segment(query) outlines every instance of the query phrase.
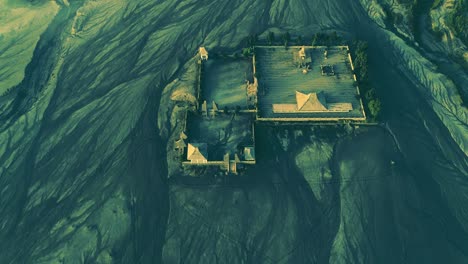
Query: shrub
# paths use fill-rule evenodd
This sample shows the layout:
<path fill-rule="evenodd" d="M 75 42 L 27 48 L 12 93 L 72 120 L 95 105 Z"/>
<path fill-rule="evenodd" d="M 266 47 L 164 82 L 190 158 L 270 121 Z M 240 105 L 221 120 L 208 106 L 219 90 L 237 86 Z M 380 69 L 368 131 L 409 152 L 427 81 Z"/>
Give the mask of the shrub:
<path fill-rule="evenodd" d="M 298 36 L 296 41 L 297 45 L 303 45 L 303 39 L 301 35 Z"/>
<path fill-rule="evenodd" d="M 368 80 L 368 68 L 367 49 L 368 47 L 366 42 L 360 41 L 354 43 L 355 49 L 354 59 L 354 63 L 355 71 L 358 77 L 361 82 L 364 82 Z"/>
<path fill-rule="evenodd" d="M 247 40 L 247 45 L 251 47 L 253 47 L 258 41 L 258 35 L 256 34 L 252 34 L 248 36 L 246 42 Z"/>
<path fill-rule="evenodd" d="M 382 106 L 380 101 L 377 96 L 376 90 L 370 85 L 368 78 L 368 62 L 367 51 L 368 47 L 367 43 L 362 41 L 358 41 L 353 43 L 353 54 L 355 71 L 359 84 L 364 106 L 366 110 L 370 116 L 370 118 L 374 120 L 378 119 Z"/>
<path fill-rule="evenodd" d="M 291 37 L 290 36 L 289 32 L 287 32 L 282 35 L 282 40 L 285 42 L 289 42 Z"/>
<path fill-rule="evenodd" d="M 379 100 L 375 98 L 375 99 L 369 101 L 368 106 L 370 114 L 375 118 L 377 118 L 379 116 L 381 109 L 381 104 L 380 100 Z"/>
<path fill-rule="evenodd" d="M 317 34 L 314 34 L 312 38 L 312 41 L 311 46 L 313 46 L 317 45 L 318 38 Z"/>
<path fill-rule="evenodd" d="M 334 45 L 343 44 L 343 40 L 338 34 L 335 30 L 334 32 L 328 34 L 324 33 L 316 33 L 312 36 L 312 40 L 311 45 L 314 46 L 323 46 L 321 45 L 329 46 Z"/>
<path fill-rule="evenodd" d="M 289 42 L 291 38 L 289 32 L 287 32 L 283 34 L 282 37 L 282 38 L 285 48 L 287 47 Z"/>
<path fill-rule="evenodd" d="M 336 44 L 339 42 L 340 38 L 337 33 L 338 32 L 334 31 L 330 34 L 329 39 L 329 41 L 331 45 Z"/>
<path fill-rule="evenodd" d="M 372 88 L 370 89 L 366 92 L 364 96 L 366 100 L 367 99 L 369 101 L 374 100 L 372 99 L 376 98 L 376 93 L 374 88 Z"/>
<path fill-rule="evenodd" d="M 253 53 L 254 49 L 251 47 L 247 48 L 243 48 L 242 50 L 242 54 L 244 57 L 248 57 L 253 55 Z"/>
<path fill-rule="evenodd" d="M 275 42 L 275 36 L 273 32 L 268 32 L 267 39 L 269 45 L 270 45 L 274 44 L 272 43 Z"/>

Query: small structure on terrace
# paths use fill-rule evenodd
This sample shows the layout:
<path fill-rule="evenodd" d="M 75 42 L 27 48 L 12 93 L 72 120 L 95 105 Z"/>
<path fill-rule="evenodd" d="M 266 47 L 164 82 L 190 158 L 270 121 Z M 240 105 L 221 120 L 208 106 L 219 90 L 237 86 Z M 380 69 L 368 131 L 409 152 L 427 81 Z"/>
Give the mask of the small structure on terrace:
<path fill-rule="evenodd" d="M 200 47 L 199 49 L 200 59 L 203 60 L 208 60 L 208 53 L 206 49 L 204 48 L 206 47 Z"/>
<path fill-rule="evenodd" d="M 185 141 L 187 138 L 186 134 L 182 131 L 178 140 L 175 141 L 174 145 L 174 149 L 178 151 L 181 156 L 184 153 L 185 149 L 187 146 L 186 141 Z"/>
<path fill-rule="evenodd" d="M 328 65 L 320 65 L 321 72 L 322 76 L 334 76 L 335 74 L 334 70 L 333 65 L 326 64 Z"/>
<path fill-rule="evenodd" d="M 255 148 L 252 146 L 248 147 L 245 147 L 243 151 L 244 160 L 249 161 L 255 161 Z"/>
<path fill-rule="evenodd" d="M 216 115 L 219 110 L 217 105 L 214 100 L 212 103 L 212 109 L 210 111 L 210 115 L 212 118 L 216 117 Z"/>
<path fill-rule="evenodd" d="M 294 56 L 294 59 L 298 67 L 303 69 L 302 71 L 303 73 L 307 73 L 310 68 L 310 65 L 312 61 L 311 56 L 310 57 L 306 51 L 306 50 L 305 46 L 302 46 L 299 50 Z"/>
<path fill-rule="evenodd" d="M 187 146 L 184 139 L 180 139 L 176 141 L 175 142 L 175 150 L 178 150 L 181 155 Z"/>
<path fill-rule="evenodd" d="M 303 45 L 302 47 L 299 51 L 299 57 L 303 60 L 307 59 L 306 58 L 305 48 Z"/>

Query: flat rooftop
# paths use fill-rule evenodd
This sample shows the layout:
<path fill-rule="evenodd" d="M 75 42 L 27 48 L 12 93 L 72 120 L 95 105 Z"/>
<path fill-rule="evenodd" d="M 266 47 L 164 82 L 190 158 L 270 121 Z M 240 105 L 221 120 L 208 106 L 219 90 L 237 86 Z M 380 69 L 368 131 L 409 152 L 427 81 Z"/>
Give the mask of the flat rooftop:
<path fill-rule="evenodd" d="M 254 115 L 250 113 L 229 114 L 219 113 L 216 117 L 212 118 L 204 117 L 196 113 L 189 112 L 187 118 L 187 143 L 208 143 L 208 161 L 222 161 L 224 154 L 229 153 L 232 155 L 239 152 L 239 147 L 252 146 L 254 142 L 253 135 L 253 129 Z"/>
<path fill-rule="evenodd" d="M 215 101 L 219 108 L 223 110 L 226 105 L 229 109 L 234 109 L 238 106 L 243 109 L 246 109 L 248 105 L 247 101 L 246 88 L 247 79 L 251 82 L 253 81 L 253 77 L 252 62 L 250 58 L 239 58 L 235 59 L 231 58 L 211 58 L 204 62 L 201 84 L 201 99 L 206 100 L 208 105 L 212 105 L 212 101 Z"/>
<path fill-rule="evenodd" d="M 310 68 L 306 74 L 302 72 L 304 68 L 300 68 L 297 63 L 298 59 L 298 54 L 301 46 L 282 47 L 258 46 L 256 49 L 256 70 L 259 77 L 258 112 L 258 118 L 301 118 L 322 120 L 333 119 L 343 119 L 364 118 L 365 116 L 362 109 L 362 105 L 356 88 L 354 84 L 354 79 L 348 55 L 347 48 L 342 46 L 334 47 L 317 47 L 305 46 L 306 57 L 311 59 Z M 353 109 L 349 112 L 328 112 L 306 113 L 274 113 L 272 104 L 296 104 L 296 90 L 306 94 L 324 92 L 326 98 L 326 102 L 330 104 L 347 103 L 351 103 Z M 322 75 L 321 65 L 333 65 L 334 75 Z M 324 51 L 327 50 L 327 57 L 325 60 Z"/>

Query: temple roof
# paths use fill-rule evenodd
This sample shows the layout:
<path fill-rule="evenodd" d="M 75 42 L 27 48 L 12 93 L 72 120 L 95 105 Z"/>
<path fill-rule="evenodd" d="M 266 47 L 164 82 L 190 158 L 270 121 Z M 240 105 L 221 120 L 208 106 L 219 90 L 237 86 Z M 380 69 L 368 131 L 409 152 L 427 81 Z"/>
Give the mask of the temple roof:
<path fill-rule="evenodd" d="M 208 56 L 208 53 L 206 49 L 204 48 L 206 47 L 200 47 L 199 50 L 200 55 L 203 56 Z"/>
<path fill-rule="evenodd" d="M 325 96 L 323 92 L 305 94 L 298 91 L 296 91 L 297 110 L 302 111 L 325 111 L 327 110 L 327 106 Z"/>
<path fill-rule="evenodd" d="M 207 144 L 205 143 L 190 143 L 188 144 L 187 155 L 187 160 L 191 160 L 192 161 L 197 160 L 201 160 L 206 161 L 207 159 Z"/>

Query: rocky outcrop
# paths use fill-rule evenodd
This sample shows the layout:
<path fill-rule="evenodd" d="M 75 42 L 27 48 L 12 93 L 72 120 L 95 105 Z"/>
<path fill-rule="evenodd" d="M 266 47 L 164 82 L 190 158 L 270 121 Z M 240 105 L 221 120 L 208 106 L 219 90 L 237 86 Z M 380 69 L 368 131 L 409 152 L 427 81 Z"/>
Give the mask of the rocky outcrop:
<path fill-rule="evenodd" d="M 58 6 L 52 1 L 34 8 L 28 8 L 28 4 L 13 3 L 16 1 L 7 1 L 0 6 L 0 55 L 0 96 L 5 95 L 6 92 L 11 90 L 23 80 L 26 67 L 31 60 L 35 48 L 41 36 L 49 25 L 58 11 Z"/>
<path fill-rule="evenodd" d="M 437 7 L 431 9 L 429 14 L 431 22 L 431 29 L 437 34 L 441 41 L 439 42 L 443 44 L 444 50 L 447 54 L 451 54 L 462 59 L 468 64 L 468 49 L 465 44 L 454 33 L 447 25 L 447 20 L 454 11 L 456 1 L 450 0 L 446 0 L 444 1 L 439 1 L 442 3 Z"/>

